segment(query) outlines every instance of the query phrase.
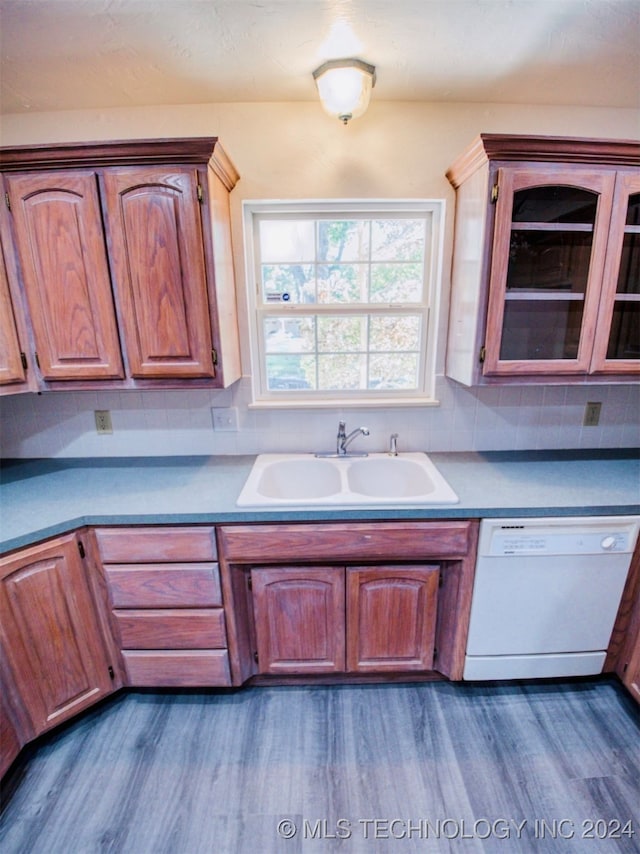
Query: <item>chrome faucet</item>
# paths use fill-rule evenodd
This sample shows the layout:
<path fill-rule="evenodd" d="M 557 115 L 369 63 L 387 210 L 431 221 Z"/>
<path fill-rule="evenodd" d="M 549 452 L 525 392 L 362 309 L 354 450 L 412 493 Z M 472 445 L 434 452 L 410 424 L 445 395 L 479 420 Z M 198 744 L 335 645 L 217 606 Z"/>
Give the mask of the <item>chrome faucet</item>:
<path fill-rule="evenodd" d="M 390 441 L 388 455 L 391 456 L 398 456 L 397 445 L 397 441 L 399 434 L 397 433 L 392 433 L 390 436 Z"/>
<path fill-rule="evenodd" d="M 347 447 L 356 437 L 361 434 L 365 436 L 369 436 L 369 429 L 365 427 L 360 427 L 353 429 L 347 436 L 345 428 L 347 424 L 343 421 L 340 421 L 339 424 L 337 436 L 336 454 L 339 456 L 343 456 L 347 454 Z M 359 455 L 365 456 L 368 454 L 364 453 Z"/>

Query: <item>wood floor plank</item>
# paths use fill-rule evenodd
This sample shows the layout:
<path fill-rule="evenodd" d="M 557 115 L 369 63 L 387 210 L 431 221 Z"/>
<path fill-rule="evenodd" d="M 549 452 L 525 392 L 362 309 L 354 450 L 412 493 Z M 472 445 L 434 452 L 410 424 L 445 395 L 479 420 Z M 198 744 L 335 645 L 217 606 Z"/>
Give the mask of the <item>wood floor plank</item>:
<path fill-rule="evenodd" d="M 133 692 L 120 694 L 29 747 L 10 773 L 0 826 L 0 847 L 4 854 L 217 854 L 325 852 L 416 851 L 453 852 L 640 852 L 640 714 L 615 680 L 586 680 L 569 683 L 473 684 L 436 683 L 342 686 L 257 687 L 231 692 Z M 634 837 L 584 840 L 585 822 L 598 819 L 605 823 L 634 821 Z M 293 838 L 282 835 L 295 825 Z"/>

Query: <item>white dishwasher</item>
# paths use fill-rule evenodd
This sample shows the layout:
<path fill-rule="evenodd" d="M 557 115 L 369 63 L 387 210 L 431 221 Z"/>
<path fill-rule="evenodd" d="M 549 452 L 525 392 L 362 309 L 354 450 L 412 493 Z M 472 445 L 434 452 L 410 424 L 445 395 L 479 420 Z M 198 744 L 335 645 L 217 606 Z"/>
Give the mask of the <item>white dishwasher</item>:
<path fill-rule="evenodd" d="M 630 516 L 484 519 L 481 523 L 468 638 L 463 678 L 467 680 L 489 680 L 591 675 L 601 672 L 638 534 L 640 517 Z"/>

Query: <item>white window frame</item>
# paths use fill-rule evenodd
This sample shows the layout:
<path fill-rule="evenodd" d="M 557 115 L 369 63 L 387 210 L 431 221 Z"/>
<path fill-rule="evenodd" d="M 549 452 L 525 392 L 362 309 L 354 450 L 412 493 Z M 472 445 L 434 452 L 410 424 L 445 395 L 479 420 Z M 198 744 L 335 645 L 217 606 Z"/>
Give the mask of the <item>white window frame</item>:
<path fill-rule="evenodd" d="M 438 323 L 441 286 L 445 207 L 445 199 L 353 200 L 244 200 L 243 205 L 243 218 L 247 303 L 249 317 L 252 394 L 251 407 L 278 408 L 349 407 L 381 407 L 415 405 L 434 405 L 438 402 L 434 397 Z M 389 313 L 424 314 L 418 388 L 414 390 L 369 389 L 361 391 L 276 390 L 270 390 L 267 385 L 262 317 L 275 311 L 262 305 L 258 229 L 260 216 L 291 217 L 292 213 L 306 219 L 321 216 L 339 219 L 358 214 L 367 218 L 419 215 L 431 217 L 430 242 L 426 248 L 423 303 L 388 304 Z M 317 306 L 306 304 L 299 307 L 288 307 L 287 311 L 319 315 L 332 309 L 341 313 L 362 313 L 362 306 L 352 305 L 321 306 L 318 312 Z"/>

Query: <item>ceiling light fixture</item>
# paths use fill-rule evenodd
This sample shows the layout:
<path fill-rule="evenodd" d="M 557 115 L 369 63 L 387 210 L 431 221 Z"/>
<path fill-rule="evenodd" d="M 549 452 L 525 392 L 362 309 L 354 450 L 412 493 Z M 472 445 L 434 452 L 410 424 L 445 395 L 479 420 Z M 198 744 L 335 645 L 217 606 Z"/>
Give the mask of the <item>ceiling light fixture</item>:
<path fill-rule="evenodd" d="M 340 59 L 327 61 L 312 73 L 317 86 L 322 106 L 329 115 L 339 118 L 345 125 L 351 118 L 357 118 L 365 112 L 368 106 L 372 89 L 376 81 L 376 71 L 374 66 L 357 59 Z"/>

